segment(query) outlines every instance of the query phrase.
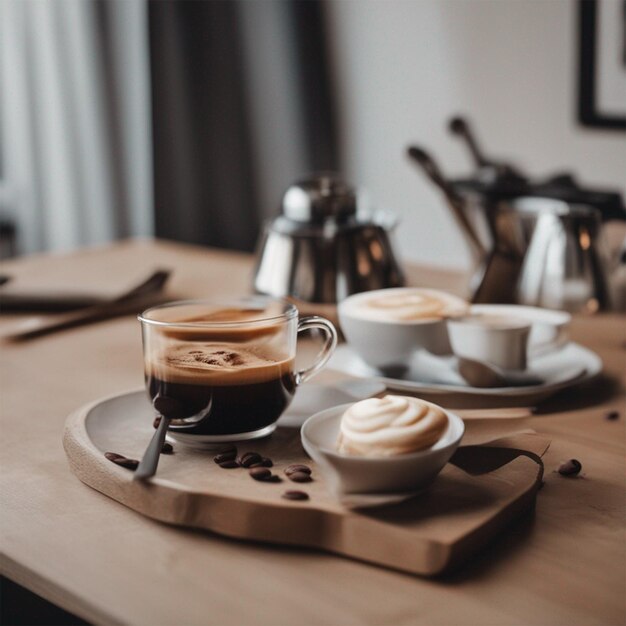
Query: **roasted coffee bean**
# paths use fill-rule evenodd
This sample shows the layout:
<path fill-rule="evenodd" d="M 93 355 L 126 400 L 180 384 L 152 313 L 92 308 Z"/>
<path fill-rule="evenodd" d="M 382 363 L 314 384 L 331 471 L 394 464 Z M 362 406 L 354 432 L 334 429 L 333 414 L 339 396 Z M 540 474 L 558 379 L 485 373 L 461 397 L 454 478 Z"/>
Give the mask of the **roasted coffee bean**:
<path fill-rule="evenodd" d="M 128 469 L 134 470 L 138 468 L 139 462 L 138 460 L 122 457 L 113 460 L 114 463 Z"/>
<path fill-rule="evenodd" d="M 159 425 L 162 418 L 160 417 L 162 416 L 156 416 L 153 421 L 153 428 L 156 429 L 157 429 Z"/>
<path fill-rule="evenodd" d="M 258 453 L 254 452 L 247 452 L 237 458 L 237 462 L 243 467 L 248 468 L 255 464 L 262 462 L 262 457 Z"/>
<path fill-rule="evenodd" d="M 295 472 L 288 475 L 288 477 L 291 481 L 300 483 L 309 482 L 312 480 L 310 474 L 303 472 Z"/>
<path fill-rule="evenodd" d="M 251 467 L 264 467 L 269 468 L 273 467 L 273 463 L 272 460 L 266 457 L 263 457 L 260 461 L 250 466 Z"/>
<path fill-rule="evenodd" d="M 611 411 L 608 411 L 605 415 L 605 419 L 612 421 L 619 419 L 620 415 L 619 411 L 615 410 Z"/>
<path fill-rule="evenodd" d="M 284 469 L 284 473 L 288 476 L 297 472 L 304 473 L 310 475 L 312 471 L 308 466 L 301 464 L 293 464 Z"/>
<path fill-rule="evenodd" d="M 284 499 L 293 500 L 307 500 L 310 498 L 306 492 L 295 490 L 288 490 L 283 493 L 282 496 Z"/>
<path fill-rule="evenodd" d="M 262 481 L 266 480 L 270 478 L 272 474 L 270 469 L 263 467 L 254 467 L 249 470 L 249 474 L 254 480 Z"/>
<path fill-rule="evenodd" d="M 125 458 L 124 456 L 113 452 L 105 452 L 104 457 L 113 462 L 117 461 L 115 460 L 117 459 L 121 459 Z"/>
<path fill-rule="evenodd" d="M 170 397 L 161 395 L 157 395 L 154 399 L 152 404 L 156 411 L 162 415 L 172 419 L 184 417 L 184 412 L 183 407 L 179 401 Z"/>
<path fill-rule="evenodd" d="M 162 454 L 173 454 L 174 450 L 172 444 L 168 442 L 164 442 L 161 451 Z"/>
<path fill-rule="evenodd" d="M 215 463 L 219 464 L 228 461 L 235 461 L 236 455 L 236 450 L 231 451 L 223 452 L 216 455 L 214 458 Z"/>
<path fill-rule="evenodd" d="M 219 463 L 218 462 L 219 467 L 226 469 L 232 469 L 240 467 L 239 463 L 235 460 L 230 460 Z"/>
<path fill-rule="evenodd" d="M 577 459 L 572 459 L 562 463 L 561 464 L 558 469 L 559 474 L 566 476 L 573 476 L 578 475 L 582 468 L 581 464 Z"/>

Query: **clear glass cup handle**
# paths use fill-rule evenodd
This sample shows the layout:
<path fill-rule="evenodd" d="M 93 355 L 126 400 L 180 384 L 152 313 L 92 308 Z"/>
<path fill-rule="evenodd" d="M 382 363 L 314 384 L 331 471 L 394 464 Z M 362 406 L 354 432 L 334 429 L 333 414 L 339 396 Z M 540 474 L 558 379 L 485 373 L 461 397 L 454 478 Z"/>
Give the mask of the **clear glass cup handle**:
<path fill-rule="evenodd" d="M 336 347 L 338 338 L 336 330 L 333 324 L 324 318 L 317 316 L 309 316 L 300 319 L 298 323 L 297 332 L 299 333 L 305 330 L 316 329 L 322 330 L 326 336 L 324 345 L 318 354 L 312 365 L 296 372 L 296 382 L 298 385 L 308 380 L 324 366 L 330 358 Z"/>

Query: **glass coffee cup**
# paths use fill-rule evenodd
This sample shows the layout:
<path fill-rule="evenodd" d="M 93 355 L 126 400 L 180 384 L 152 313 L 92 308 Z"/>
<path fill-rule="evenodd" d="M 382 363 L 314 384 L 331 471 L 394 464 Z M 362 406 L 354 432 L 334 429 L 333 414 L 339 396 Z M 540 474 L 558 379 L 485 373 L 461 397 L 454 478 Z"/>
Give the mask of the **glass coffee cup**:
<path fill-rule="evenodd" d="M 297 308 L 287 301 L 263 296 L 250 296 L 245 298 L 208 301 L 195 300 L 175 302 L 150 308 L 139 316 L 142 328 L 145 380 L 150 400 L 170 421 L 168 434 L 182 443 L 200 447 L 230 441 L 248 440 L 267 436 L 275 430 L 276 422 L 292 400 L 298 386 L 307 380 L 323 367 L 336 347 L 337 333 L 331 322 L 318 316 L 299 318 Z M 311 366 L 298 370 L 295 363 L 298 333 L 316 328 L 324 334 L 324 345 Z"/>

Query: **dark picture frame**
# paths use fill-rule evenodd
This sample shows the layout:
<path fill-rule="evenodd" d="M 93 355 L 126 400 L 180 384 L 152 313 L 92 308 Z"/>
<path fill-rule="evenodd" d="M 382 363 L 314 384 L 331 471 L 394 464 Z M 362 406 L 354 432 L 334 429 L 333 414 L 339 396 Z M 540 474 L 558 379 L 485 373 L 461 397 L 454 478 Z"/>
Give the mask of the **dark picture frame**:
<path fill-rule="evenodd" d="M 591 127 L 626 131 L 626 115 L 611 115 L 604 113 L 599 109 L 597 100 L 598 64 L 598 42 L 600 37 L 598 20 L 599 6 L 599 0 L 578 0 L 579 24 L 579 73 L 578 96 L 578 119 L 581 125 Z M 626 11 L 626 2 L 622 2 L 622 12 Z"/>

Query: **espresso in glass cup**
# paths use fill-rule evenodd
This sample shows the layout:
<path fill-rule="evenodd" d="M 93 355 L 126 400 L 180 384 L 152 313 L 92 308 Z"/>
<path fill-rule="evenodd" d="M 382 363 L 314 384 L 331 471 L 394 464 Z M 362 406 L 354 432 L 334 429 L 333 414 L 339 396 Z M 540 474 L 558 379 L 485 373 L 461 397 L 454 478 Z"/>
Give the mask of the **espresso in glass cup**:
<path fill-rule="evenodd" d="M 264 437 L 272 433 L 280 416 L 290 403 L 298 386 L 322 368 L 330 357 L 337 343 L 337 334 L 331 321 L 315 316 L 299 319 L 297 307 L 287 301 L 261 296 L 252 296 L 238 299 L 174 302 L 149 309 L 139 316 L 142 326 L 145 380 L 150 399 L 166 417 L 170 418 L 169 435 L 183 443 L 199 446 Z M 296 368 L 295 361 L 298 332 L 317 328 L 326 336 L 323 347 L 312 365 L 302 371 Z"/>

